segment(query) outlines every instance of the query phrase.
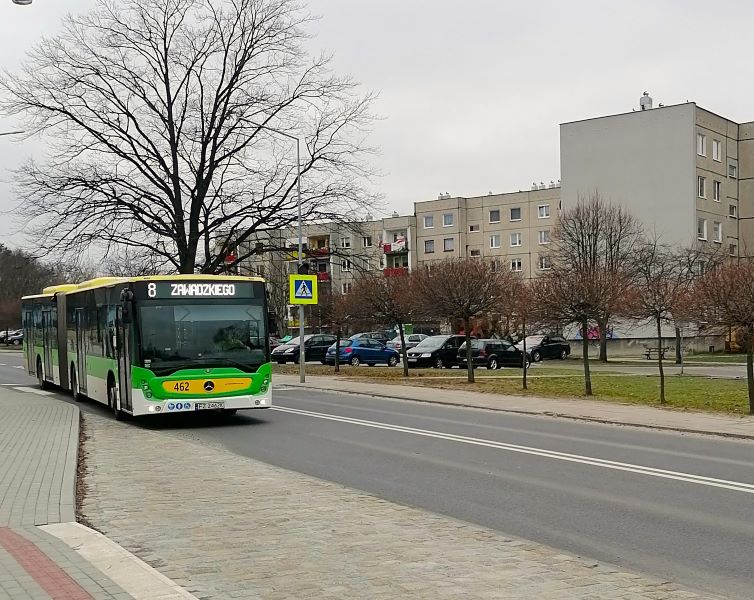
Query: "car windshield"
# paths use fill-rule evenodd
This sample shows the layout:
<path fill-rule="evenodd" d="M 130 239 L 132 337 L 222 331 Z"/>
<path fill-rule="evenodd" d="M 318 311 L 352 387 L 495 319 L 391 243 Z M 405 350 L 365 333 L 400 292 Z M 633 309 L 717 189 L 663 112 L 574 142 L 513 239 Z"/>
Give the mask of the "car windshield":
<path fill-rule="evenodd" d="M 419 350 L 433 350 L 439 348 L 447 341 L 448 337 L 446 336 L 433 336 L 426 338 L 414 347 L 414 349 Z"/>
<path fill-rule="evenodd" d="M 544 338 L 544 336 L 527 336 L 525 340 L 527 347 L 535 346 L 540 344 Z M 516 345 L 523 345 L 523 341 L 521 341 Z"/>
<path fill-rule="evenodd" d="M 233 366 L 249 371 L 255 370 L 268 360 L 266 346 L 266 322 L 263 305 L 235 304 L 184 304 L 146 305 L 139 308 L 141 347 L 143 366 L 162 373 L 177 368 L 204 366 Z"/>

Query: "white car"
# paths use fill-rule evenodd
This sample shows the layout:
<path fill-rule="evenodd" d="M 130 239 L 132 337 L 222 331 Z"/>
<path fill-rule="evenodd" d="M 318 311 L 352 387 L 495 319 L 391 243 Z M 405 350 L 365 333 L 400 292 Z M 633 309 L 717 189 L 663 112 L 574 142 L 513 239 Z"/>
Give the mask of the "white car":
<path fill-rule="evenodd" d="M 423 334 L 403 334 L 406 342 L 406 349 L 412 348 L 419 344 L 421 341 L 428 337 L 427 335 Z M 387 346 L 396 350 L 401 351 L 401 340 L 400 336 L 397 336 L 391 340 L 387 344 Z"/>

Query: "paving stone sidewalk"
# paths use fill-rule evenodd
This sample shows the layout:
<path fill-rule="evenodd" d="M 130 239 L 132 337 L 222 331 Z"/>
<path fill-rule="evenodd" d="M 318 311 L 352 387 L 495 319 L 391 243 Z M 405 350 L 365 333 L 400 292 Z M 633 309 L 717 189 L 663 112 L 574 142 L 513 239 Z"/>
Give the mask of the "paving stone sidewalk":
<path fill-rule="evenodd" d="M 741 416 L 680 410 L 593 400 L 545 398 L 541 397 L 505 395 L 417 386 L 356 381 L 345 377 L 307 376 L 306 384 L 300 384 L 298 376 L 274 375 L 276 386 L 304 387 L 322 390 L 358 393 L 382 397 L 479 408 L 529 414 L 561 417 L 625 425 L 727 436 L 745 439 L 754 439 L 754 416 Z"/>
<path fill-rule="evenodd" d="M 439 515 L 385 501 L 371 495 L 235 455 L 221 446 L 197 441 L 190 432 L 119 423 L 103 416 L 85 415 L 87 475 L 83 515 L 95 527 L 202 599 L 377 599 L 410 598 L 416 600 L 458 599 L 555 600 L 670 600 L 710 598 L 669 583 L 555 551 L 547 547 Z"/>
<path fill-rule="evenodd" d="M 63 542 L 41 530 L 37 526 L 74 520 L 75 482 L 79 428 L 79 408 L 38 392 L 23 393 L 7 389 L 0 389 L 0 600 L 111 600 L 125 600 L 131 597 Z"/>

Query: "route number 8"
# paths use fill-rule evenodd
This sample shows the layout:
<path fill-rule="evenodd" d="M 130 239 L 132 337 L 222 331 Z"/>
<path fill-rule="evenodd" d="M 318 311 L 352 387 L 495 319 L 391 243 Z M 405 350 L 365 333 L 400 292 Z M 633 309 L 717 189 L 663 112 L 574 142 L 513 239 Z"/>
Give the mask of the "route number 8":
<path fill-rule="evenodd" d="M 156 297 L 157 293 L 157 287 L 155 283 L 149 283 L 148 286 L 148 295 L 151 299 L 152 298 Z"/>

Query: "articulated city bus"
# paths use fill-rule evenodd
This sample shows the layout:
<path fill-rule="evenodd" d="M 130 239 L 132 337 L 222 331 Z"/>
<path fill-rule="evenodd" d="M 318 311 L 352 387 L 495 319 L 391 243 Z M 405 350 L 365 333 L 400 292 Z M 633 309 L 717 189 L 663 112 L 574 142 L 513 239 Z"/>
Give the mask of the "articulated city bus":
<path fill-rule="evenodd" d="M 42 389 L 54 385 L 71 392 L 76 399 L 89 398 L 108 405 L 116 417 L 202 410 L 234 412 L 239 409 L 266 408 L 271 405 L 271 375 L 265 283 L 263 279 L 233 276 L 178 275 L 123 278 L 101 278 L 74 285 L 47 287 L 41 294 L 22 298 L 25 361 L 29 374 L 36 376 Z"/>

